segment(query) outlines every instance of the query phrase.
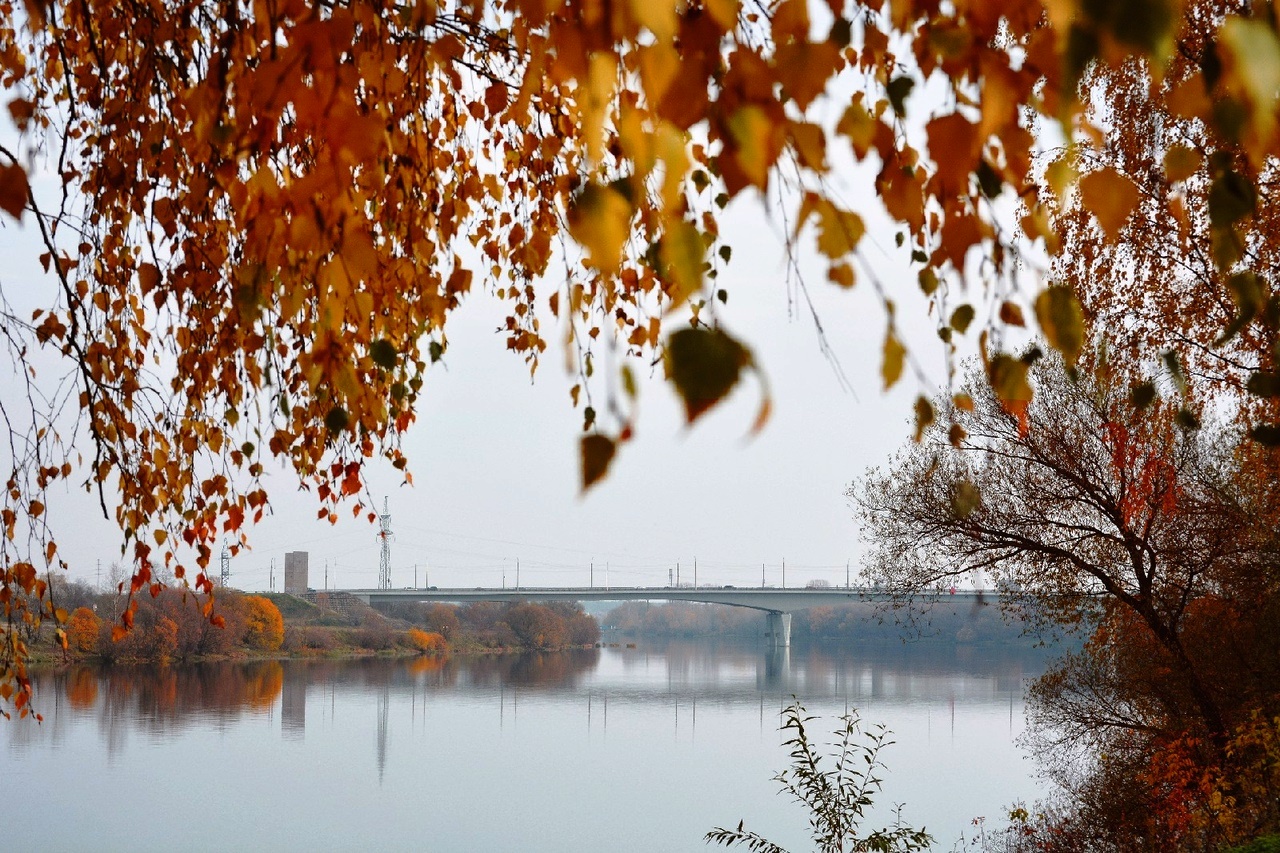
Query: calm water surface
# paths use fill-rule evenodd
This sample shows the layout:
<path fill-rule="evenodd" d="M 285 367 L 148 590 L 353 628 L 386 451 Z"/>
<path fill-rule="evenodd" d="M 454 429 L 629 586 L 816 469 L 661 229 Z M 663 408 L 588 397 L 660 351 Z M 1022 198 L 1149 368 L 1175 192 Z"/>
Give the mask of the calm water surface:
<path fill-rule="evenodd" d="M 899 645 L 855 649 L 794 647 L 789 653 L 707 642 L 463 660 L 297 661 L 169 667 L 83 668 L 37 675 L 37 698 L 46 722 L 0 724 L 0 766 L 10 789 L 26 795 L 0 800 L 7 849 L 185 850 L 698 851 L 705 831 L 739 821 L 795 851 L 808 849 L 805 811 L 778 794 L 772 776 L 787 766 L 777 727 L 780 710 L 795 694 L 821 719 L 813 724 L 823 744 L 847 706 L 894 731 L 879 821 L 895 802 L 904 803 L 903 819 L 934 832 L 940 850 L 948 850 L 978 815 L 998 820 L 1006 803 L 1038 794 L 1032 766 L 1017 750 L 1024 682 L 1043 671 L 1046 657 L 1012 650 Z"/>

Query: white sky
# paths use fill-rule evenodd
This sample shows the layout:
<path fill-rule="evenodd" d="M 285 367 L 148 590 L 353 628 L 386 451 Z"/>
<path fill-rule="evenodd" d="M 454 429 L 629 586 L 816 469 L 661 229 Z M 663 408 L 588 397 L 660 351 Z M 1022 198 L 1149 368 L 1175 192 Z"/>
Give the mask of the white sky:
<path fill-rule="evenodd" d="M 760 583 L 781 584 L 784 558 L 789 587 L 817 578 L 843 584 L 848 562 L 856 575 L 862 548 L 844 491 L 867 467 L 883 464 L 910 434 L 911 404 L 921 387 L 909 369 L 890 395 L 881 393 L 880 356 L 886 321 L 880 302 L 866 279 L 849 293 L 826 282 L 823 261 L 807 255 L 799 259 L 834 354 L 853 387 L 849 392 L 822 353 L 807 308 L 786 281 L 783 246 L 761 203 L 745 194 L 731 205 L 722 231 L 735 256 L 716 284 L 729 290 L 729 303 L 718 313 L 726 328 L 750 345 L 769 376 L 774 416 L 759 436 L 747 436 L 759 402 L 759 385 L 750 377 L 730 400 L 689 430 L 674 392 L 656 375 L 642 384 L 636 439 L 621 448 L 607 480 L 583 497 L 579 492 L 578 448 L 582 411 L 571 407 L 562 355 L 549 349 L 535 381 L 497 333 L 502 307 L 483 292 L 472 294 L 448 322 L 449 352 L 428 374 L 417 422 L 403 440 L 416 485 L 404 488 L 390 466 L 372 465 L 368 479 L 378 507 L 390 496 L 393 586 L 427 586 L 514 585 L 518 559 L 521 586 L 588 584 L 593 560 L 597 585 L 661 585 L 680 563 L 682 581 L 691 582 L 696 557 L 699 583 L 742 585 Z M 267 590 L 273 560 L 276 589 L 281 589 L 285 551 L 309 551 L 312 587 L 324 587 L 327 562 L 330 587 L 373 587 L 377 583 L 379 548 L 374 526 L 345 514 L 335 526 L 317 520 L 315 496 L 297 491 L 297 479 L 282 471 L 267 482 L 274 514 L 250 532 L 252 551 L 232 559 L 232 585 L 249 590 Z M 936 390 L 944 375 L 940 348 L 904 250 L 894 248 L 893 230 L 875 200 L 849 203 L 865 217 L 870 231 L 860 250 L 899 303 L 899 323 Z M 49 506 L 61 553 L 75 577 L 92 581 L 120 556 L 120 534 L 87 497 L 72 490 Z M 54 283 L 38 266 L 39 237 L 29 216 L 24 226 L 0 226 L 0 286 L 16 304 L 42 304 Z M 864 198 L 869 180 L 845 187 L 848 198 Z M 0 394 L 14 393 L 11 379 L 3 380 Z"/>
<path fill-rule="evenodd" d="M 428 375 L 418 421 L 403 439 L 415 484 L 405 488 L 390 466 L 374 464 L 368 478 L 379 508 L 387 494 L 395 537 L 392 548 L 393 586 L 424 585 L 514 585 L 518 559 L 522 586 L 587 584 L 594 560 L 596 584 L 664 585 L 679 562 L 682 582 L 691 582 L 696 557 L 698 583 L 759 584 L 763 567 L 769 584 L 781 584 L 784 558 L 789 586 L 820 578 L 843 584 L 847 560 L 858 570 L 858 533 L 843 491 L 866 467 L 879 464 L 907 437 L 916 381 L 909 373 L 890 395 L 881 394 L 879 368 L 885 321 L 880 304 L 866 281 L 849 293 L 826 283 L 821 262 L 803 264 L 829 341 L 854 389 L 850 393 L 823 355 L 806 308 L 788 302 L 782 246 L 757 202 L 742 200 L 725 232 L 735 256 L 718 282 L 731 293 L 721 320 L 752 347 L 772 386 L 773 417 L 760 435 L 748 436 L 759 400 L 759 383 L 749 377 L 727 403 L 688 429 L 678 399 L 657 373 L 642 385 L 636 438 L 622 448 L 606 481 L 581 496 L 577 451 L 582 411 L 571 407 L 561 354 L 548 350 L 535 382 L 496 332 L 502 306 L 484 293 L 473 294 L 449 322 L 450 350 Z M 376 528 L 347 514 L 334 526 L 317 520 L 315 496 L 298 491 L 296 479 L 282 471 L 267 482 L 275 513 L 250 532 L 252 551 L 232 559 L 232 585 L 249 590 L 267 589 L 274 559 L 276 589 L 281 589 L 285 551 L 309 551 L 312 587 L 322 588 L 327 561 L 330 587 L 376 587 L 379 556 Z M 91 581 L 119 556 L 120 535 L 87 498 L 73 491 L 50 506 L 61 550 L 74 576 Z M 906 293 L 917 293 L 914 271 L 883 265 L 879 274 Z M 904 307 L 899 316 L 916 324 L 925 359 L 932 332 L 922 311 Z M 3 234 L 11 248 L 37 255 L 29 225 Z M 37 290 L 49 286 L 33 261 L 19 267 Z M 893 232 L 878 228 L 872 240 L 891 249 Z M 868 242 L 864 256 L 885 255 Z M 942 376 L 940 359 L 926 365 Z"/>

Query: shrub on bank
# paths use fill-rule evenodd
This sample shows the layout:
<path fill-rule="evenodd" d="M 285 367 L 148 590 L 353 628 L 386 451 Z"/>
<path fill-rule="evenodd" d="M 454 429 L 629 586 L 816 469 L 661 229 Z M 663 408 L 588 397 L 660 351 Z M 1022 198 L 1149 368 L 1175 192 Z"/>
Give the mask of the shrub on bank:
<path fill-rule="evenodd" d="M 101 621 L 94 612 L 85 607 L 80 607 L 73 612 L 68 623 L 67 633 L 69 646 L 72 651 L 79 654 L 92 654 L 97 650 L 98 638 L 101 627 Z"/>
<path fill-rule="evenodd" d="M 385 624 L 371 625 L 349 632 L 349 643 L 356 647 L 372 651 L 383 651 L 393 649 L 396 645 L 396 634 L 389 626 Z"/>
<path fill-rule="evenodd" d="M 260 596 L 247 596 L 243 599 L 245 607 L 245 629 L 244 642 L 251 648 L 266 651 L 275 651 L 281 648 L 284 638 L 284 626 L 282 616 L 277 606 L 267 598 Z"/>
<path fill-rule="evenodd" d="M 316 627 L 298 626 L 286 626 L 283 648 L 288 653 L 320 653 L 332 651 L 338 645 L 332 631 Z"/>
<path fill-rule="evenodd" d="M 406 633 L 406 637 L 411 648 L 425 654 L 438 654 L 447 651 L 447 643 L 445 639 L 440 633 L 424 631 L 416 628 L 411 628 Z"/>

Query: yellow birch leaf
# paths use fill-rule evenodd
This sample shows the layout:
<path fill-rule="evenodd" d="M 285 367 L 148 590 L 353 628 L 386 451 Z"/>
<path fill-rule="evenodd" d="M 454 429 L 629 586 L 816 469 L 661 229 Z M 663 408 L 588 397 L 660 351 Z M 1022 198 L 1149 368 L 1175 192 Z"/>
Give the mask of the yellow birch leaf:
<path fill-rule="evenodd" d="M 742 369 L 752 363 L 750 352 L 736 340 L 720 329 L 684 328 L 672 334 L 667 341 L 665 356 L 667 374 L 684 402 L 688 422 L 691 423 L 726 396 L 738 382 Z"/>
<path fill-rule="evenodd" d="M 903 371 L 906 351 L 891 329 L 887 331 L 883 347 L 882 365 L 881 370 L 884 390 L 889 390 L 900 378 Z"/>
<path fill-rule="evenodd" d="M 817 242 L 818 250 L 831 260 L 837 260 L 852 252 L 864 234 L 865 229 L 862 219 L 858 214 L 840 209 L 826 199 L 821 199 L 817 206 L 819 218 L 819 233 Z"/>
<path fill-rule="evenodd" d="M 673 0 L 629 0 L 628 5 L 632 16 L 636 23 L 648 29 L 659 42 L 670 42 L 675 35 L 678 22 L 676 4 Z"/>
<path fill-rule="evenodd" d="M 747 106 L 737 110 L 729 120 L 729 127 L 735 146 L 734 155 L 745 176 L 759 189 L 764 190 L 767 186 L 769 172 L 777 155 L 773 140 L 775 129 L 764 110 L 755 106 Z"/>
<path fill-rule="evenodd" d="M 857 93 L 837 124 L 836 131 L 848 138 L 858 158 L 865 157 L 871 148 L 877 129 L 878 122 L 863 106 L 861 93 Z"/>
<path fill-rule="evenodd" d="M 1268 146 L 1275 130 L 1277 98 L 1280 94 L 1280 40 L 1272 24 L 1260 18 L 1248 18 L 1229 16 L 1219 30 L 1219 44 L 1223 49 L 1218 52 L 1223 60 L 1223 75 L 1229 87 L 1243 93 L 1249 105 L 1257 143 Z"/>
<path fill-rule="evenodd" d="M 603 141 L 606 116 L 612 103 L 617 81 L 617 55 L 611 52 L 595 52 L 590 55 L 585 101 L 583 108 L 583 132 L 591 158 L 598 163 L 603 160 L 604 152 Z"/>
<path fill-rule="evenodd" d="M 1045 172 L 1046 181 L 1056 197 L 1061 201 L 1065 196 L 1067 190 L 1075 181 L 1078 173 L 1065 155 L 1050 163 Z"/>
<path fill-rule="evenodd" d="M 658 104 L 666 94 L 680 67 L 681 57 L 677 50 L 669 43 L 659 42 L 638 49 L 638 58 L 640 78 L 648 104 Z"/>
<path fill-rule="evenodd" d="M 154 289 L 159 284 L 160 278 L 160 273 L 156 265 L 148 262 L 139 265 L 138 270 L 139 285 L 141 293 L 145 295 Z"/>
<path fill-rule="evenodd" d="M 740 6 L 739 0 L 704 0 L 703 8 L 724 31 L 729 32 L 736 28 Z M 638 2 L 645 2 L 645 0 L 638 0 Z"/>
<path fill-rule="evenodd" d="M 701 288 L 705 249 L 701 234 L 694 225 L 682 220 L 669 225 L 663 237 L 660 248 L 660 256 L 674 287 L 670 294 L 672 301 L 669 310 L 680 305 Z"/>
<path fill-rule="evenodd" d="M 598 434 L 593 434 L 582 437 L 580 444 L 580 450 L 582 474 L 582 487 L 584 491 L 603 478 L 606 474 L 616 452 L 616 444 L 611 438 Z"/>
<path fill-rule="evenodd" d="M 848 263 L 832 264 L 828 271 L 828 279 L 833 283 L 844 288 L 852 288 L 856 282 L 855 274 L 853 269 Z"/>
<path fill-rule="evenodd" d="M 3 210 L 15 219 L 20 221 L 24 209 L 28 200 L 29 186 L 25 170 L 17 163 L 6 166 L 0 167 L 0 210 Z"/>
<path fill-rule="evenodd" d="M 1202 159 L 1199 152 L 1183 144 L 1175 144 L 1168 149 L 1164 158 L 1164 168 L 1166 176 L 1171 182 L 1178 182 L 1183 181 L 1195 174 L 1201 165 Z"/>
<path fill-rule="evenodd" d="M 1083 311 L 1074 293 L 1069 287 L 1059 285 L 1049 287 L 1038 296 L 1035 303 L 1036 318 L 1049 344 L 1060 352 L 1069 366 L 1073 366 L 1083 348 L 1084 340 L 1084 330 Z"/>
<path fill-rule="evenodd" d="M 1114 242 L 1131 214 L 1138 200 L 1138 191 L 1131 181 L 1109 166 L 1092 172 L 1080 179 L 1079 188 L 1083 203 L 1095 216 L 1108 242 Z"/>
<path fill-rule="evenodd" d="M 802 122 L 790 122 L 788 130 L 793 145 L 799 157 L 801 163 L 806 167 L 818 173 L 823 173 L 827 170 L 825 143 L 825 133 L 819 125 Z"/>
<path fill-rule="evenodd" d="M 771 24 L 772 37 L 775 44 L 780 45 L 793 41 L 808 39 L 811 25 L 807 0 L 783 0 L 774 8 Z"/>
<path fill-rule="evenodd" d="M 922 439 L 925 432 L 935 421 L 935 415 L 933 405 L 925 396 L 921 395 L 917 399 L 914 405 L 915 419 L 915 431 L 914 440 L 918 442 Z"/>
<path fill-rule="evenodd" d="M 664 173 L 661 193 L 665 211 L 676 211 L 680 206 L 684 192 L 684 182 L 690 163 L 687 148 L 688 135 L 667 121 L 660 121 L 655 137 L 657 153 L 664 166 Z"/>
<path fill-rule="evenodd" d="M 570 235 L 588 251 L 590 265 L 604 272 L 614 272 L 620 264 L 622 251 L 630 232 L 631 206 L 621 194 L 612 188 L 589 183 L 569 209 L 568 222 Z"/>
<path fill-rule="evenodd" d="M 1032 399 L 1032 390 L 1027 380 L 1027 373 L 1029 365 L 1006 354 L 998 354 L 992 357 L 988 367 L 988 375 L 993 389 L 1000 400 L 1004 403 L 1025 403 Z"/>
<path fill-rule="evenodd" d="M 803 40 L 777 46 L 774 61 L 775 74 L 784 91 L 803 112 L 825 89 L 827 81 L 834 76 L 842 61 L 839 48 L 831 42 L 810 42 Z"/>

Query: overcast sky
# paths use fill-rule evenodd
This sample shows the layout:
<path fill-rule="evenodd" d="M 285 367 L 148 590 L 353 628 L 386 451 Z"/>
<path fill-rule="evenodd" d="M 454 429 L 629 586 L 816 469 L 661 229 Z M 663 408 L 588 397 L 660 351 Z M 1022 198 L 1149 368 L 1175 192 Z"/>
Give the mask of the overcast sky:
<path fill-rule="evenodd" d="M 581 496 L 577 453 L 582 411 L 571 406 L 562 355 L 549 349 L 535 381 L 496 332 L 502 308 L 485 293 L 472 294 L 448 322 L 449 352 L 429 373 L 417 422 L 403 439 L 416 485 L 406 488 L 390 466 L 372 466 L 368 479 L 379 509 L 386 494 L 391 513 L 393 586 L 515 585 L 518 560 L 521 585 L 568 585 L 595 584 L 664 585 L 679 563 L 682 581 L 705 583 L 742 585 L 781 582 L 784 559 L 788 587 L 817 578 L 843 584 L 848 564 L 856 577 L 863 546 L 844 489 L 868 467 L 883 464 L 910 433 L 911 402 L 921 386 L 909 371 L 890 395 L 881 392 L 880 357 L 886 321 L 882 306 L 866 279 L 850 293 L 826 282 L 822 261 L 803 255 L 799 260 L 839 369 L 824 357 L 804 300 L 786 281 L 783 244 L 757 198 L 741 197 L 732 204 L 723 232 L 735 255 L 717 284 L 729 290 L 729 303 L 719 314 L 727 329 L 750 345 L 770 382 L 774 415 L 760 435 L 748 436 L 762 390 L 749 377 L 729 401 L 688 429 L 678 399 L 657 373 L 642 385 L 636 438 L 622 448 L 606 481 Z M 274 514 L 250 532 L 252 551 L 232 560 L 232 585 L 249 590 L 267 590 L 274 560 L 274 589 L 281 589 L 285 551 L 309 551 L 312 587 L 339 587 L 375 587 L 380 557 L 375 527 L 346 515 L 334 526 L 316 520 L 315 496 L 298 491 L 296 479 L 281 471 L 267 482 Z M 936 388 L 944 376 L 937 340 L 903 250 L 895 249 L 891 226 L 867 204 L 855 204 L 871 228 L 860 250 L 901 305 L 898 316 Z M 73 576 L 93 581 L 120 557 L 120 534 L 85 496 L 73 491 L 50 503 L 51 519 Z M 0 228 L 0 249 L 9 259 L 0 282 L 11 300 L 46 299 L 54 280 L 40 271 L 35 228 L 29 217 L 25 226 Z M 539 305 L 554 285 L 543 283 Z"/>

